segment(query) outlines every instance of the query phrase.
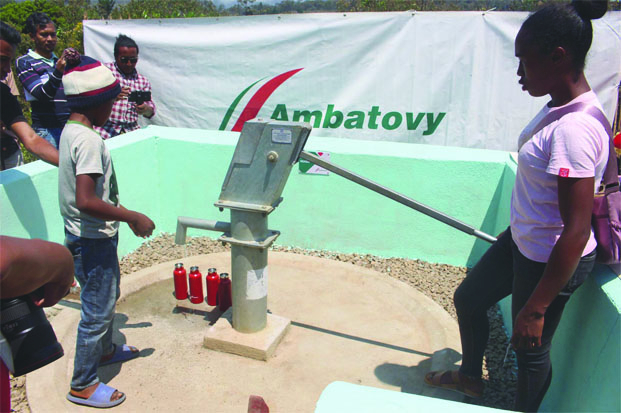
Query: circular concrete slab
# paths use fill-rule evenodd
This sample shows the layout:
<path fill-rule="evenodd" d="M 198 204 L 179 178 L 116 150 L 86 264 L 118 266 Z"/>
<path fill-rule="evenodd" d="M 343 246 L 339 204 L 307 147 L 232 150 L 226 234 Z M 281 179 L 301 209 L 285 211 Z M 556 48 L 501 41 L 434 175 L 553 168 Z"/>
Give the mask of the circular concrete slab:
<path fill-rule="evenodd" d="M 269 252 L 268 308 L 273 314 L 291 319 L 292 325 L 272 357 L 266 362 L 205 349 L 202 343 L 207 330 L 219 314 L 218 310 L 204 304 L 194 305 L 188 301 L 177 302 L 172 295 L 173 287 L 172 274 L 174 260 L 122 277 L 123 296 L 117 305 L 114 342 L 135 345 L 141 349 L 140 357 L 127 363 L 99 368 L 101 380 L 126 393 L 128 399 L 114 410 L 120 412 L 156 411 L 161 412 L 181 411 L 246 412 L 250 395 L 262 396 L 272 412 L 312 412 L 321 393 L 328 384 L 336 380 L 417 394 L 433 395 L 433 390 L 425 387 L 421 378 L 431 369 L 450 368 L 459 360 L 460 348 L 457 324 L 440 306 L 408 285 L 371 270 L 335 261 L 301 255 Z M 67 354 L 62 359 L 28 375 L 27 386 L 28 399 L 33 412 L 69 412 L 85 410 L 65 400 L 72 374 L 76 331 L 79 318 L 79 302 L 62 301 L 51 323 Z M 198 265 L 204 275 L 209 267 L 216 267 L 219 272 L 230 272 L 230 256 L 228 252 L 190 257 L 183 260 L 186 267 Z"/>

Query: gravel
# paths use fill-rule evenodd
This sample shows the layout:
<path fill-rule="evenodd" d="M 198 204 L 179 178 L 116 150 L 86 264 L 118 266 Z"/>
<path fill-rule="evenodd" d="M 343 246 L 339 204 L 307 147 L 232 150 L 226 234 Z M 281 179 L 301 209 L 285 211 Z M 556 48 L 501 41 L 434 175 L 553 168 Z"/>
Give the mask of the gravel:
<path fill-rule="evenodd" d="M 467 272 L 467 268 L 401 258 L 384 258 L 366 254 L 348 254 L 318 250 L 309 250 L 273 245 L 270 250 L 296 254 L 307 255 L 349 263 L 375 270 L 409 284 L 432 299 L 444 308 L 455 319 L 456 313 L 452 300 L 453 293 Z M 483 369 L 486 388 L 483 397 L 475 400 L 467 399 L 473 404 L 508 410 L 512 409 L 516 388 L 516 365 L 514 353 L 510 351 L 505 362 L 505 353 L 508 343 L 507 335 L 498 307 L 488 310 L 488 317 L 490 321 L 490 341 L 486 351 Z M 173 234 L 162 234 L 145 243 L 134 252 L 124 257 L 120 262 L 121 274 L 125 275 L 156 264 L 195 255 L 227 251 L 229 247 L 207 237 L 189 237 L 185 246 L 175 245 Z M 30 412 L 25 393 L 25 378 L 12 379 L 12 407 L 17 412 Z"/>

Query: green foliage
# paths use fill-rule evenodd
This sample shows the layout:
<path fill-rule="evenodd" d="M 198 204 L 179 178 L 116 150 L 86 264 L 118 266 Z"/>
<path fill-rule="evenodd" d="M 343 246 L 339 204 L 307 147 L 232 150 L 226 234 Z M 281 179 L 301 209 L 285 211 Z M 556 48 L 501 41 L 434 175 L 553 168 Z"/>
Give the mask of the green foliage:
<path fill-rule="evenodd" d="M 26 1 L 19 3 L 9 3 L 0 9 L 0 19 L 14 27 L 22 33 L 22 42 L 16 52 L 17 56 L 27 53 L 28 49 L 35 47 L 28 33 L 24 33 L 25 22 L 29 15 L 36 11 L 46 13 L 56 24 L 58 38 L 57 51 L 61 51 L 68 47 L 74 47 L 83 53 L 82 28 L 82 19 L 88 16 L 88 10 L 90 7 L 88 0 L 69 0 L 66 6 L 63 0 L 36 0 L 32 1 Z"/>
<path fill-rule="evenodd" d="M 98 0 L 97 9 L 100 15 L 103 19 L 109 19 L 110 16 L 115 7 L 116 3 L 115 0 Z"/>
<path fill-rule="evenodd" d="M 208 0 L 204 1 L 194 0 L 130 0 L 127 4 L 121 5 L 112 12 L 111 19 L 139 19 L 162 18 L 183 18 L 200 17 L 217 16 L 218 12 L 212 1 Z"/>
<path fill-rule="evenodd" d="M 254 1 L 256 0 L 237 0 L 237 14 L 244 15 L 252 15 L 253 13 L 251 7 L 252 3 L 256 2 Z"/>
<path fill-rule="evenodd" d="M 36 11 L 45 13 L 58 24 L 62 22 L 64 23 L 63 10 L 63 1 L 29 0 L 20 3 L 10 2 L 3 6 L 0 10 L 0 20 L 1 20 L 13 26 L 21 32 L 29 15 Z"/>
<path fill-rule="evenodd" d="M 24 160 L 24 163 L 29 163 L 38 160 L 38 158 L 27 150 L 23 145 L 24 144 L 20 144 Z"/>

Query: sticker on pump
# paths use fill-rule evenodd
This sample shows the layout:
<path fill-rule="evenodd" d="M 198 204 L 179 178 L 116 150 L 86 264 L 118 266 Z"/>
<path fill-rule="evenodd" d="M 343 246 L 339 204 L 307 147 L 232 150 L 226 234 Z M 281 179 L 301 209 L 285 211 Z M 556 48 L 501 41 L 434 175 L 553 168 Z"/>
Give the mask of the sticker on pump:
<path fill-rule="evenodd" d="M 292 142 L 292 134 L 291 130 L 287 129 L 274 128 L 273 130 L 272 128 L 272 143 L 287 144 L 291 144 Z"/>
<path fill-rule="evenodd" d="M 313 175 L 329 175 L 329 171 L 308 161 L 304 159 L 300 159 L 298 163 L 300 173 L 304 174 Z M 310 153 L 316 155 L 321 159 L 330 162 L 330 152 L 322 151 L 310 151 Z"/>
<path fill-rule="evenodd" d="M 267 296 L 268 272 L 267 267 L 262 268 L 248 271 L 247 273 L 246 300 L 255 300 L 263 298 Z"/>

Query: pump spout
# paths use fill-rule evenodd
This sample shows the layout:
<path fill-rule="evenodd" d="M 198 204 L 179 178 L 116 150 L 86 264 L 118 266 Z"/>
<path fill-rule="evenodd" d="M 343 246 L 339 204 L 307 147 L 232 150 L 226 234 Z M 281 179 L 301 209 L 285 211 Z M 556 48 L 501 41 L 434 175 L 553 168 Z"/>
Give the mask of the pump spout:
<path fill-rule="evenodd" d="M 194 228 L 214 231 L 219 232 L 230 232 L 231 226 L 229 222 L 225 222 L 212 220 L 207 220 L 188 217 L 183 217 L 179 216 L 177 220 L 177 227 L 175 237 L 175 243 L 178 245 L 184 245 L 186 242 L 186 238 L 187 228 Z"/>

